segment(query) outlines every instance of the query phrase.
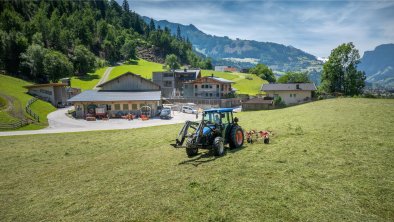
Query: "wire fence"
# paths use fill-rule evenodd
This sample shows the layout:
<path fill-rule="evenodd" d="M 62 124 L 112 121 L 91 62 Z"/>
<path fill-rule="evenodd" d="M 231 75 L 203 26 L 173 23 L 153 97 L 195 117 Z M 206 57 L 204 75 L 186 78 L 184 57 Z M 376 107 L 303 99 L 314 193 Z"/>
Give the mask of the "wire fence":
<path fill-rule="evenodd" d="M 0 123 L 0 129 L 16 129 L 24 126 L 29 124 L 29 121 L 25 119 L 21 120 L 19 120 L 15 122 L 9 123 Z"/>

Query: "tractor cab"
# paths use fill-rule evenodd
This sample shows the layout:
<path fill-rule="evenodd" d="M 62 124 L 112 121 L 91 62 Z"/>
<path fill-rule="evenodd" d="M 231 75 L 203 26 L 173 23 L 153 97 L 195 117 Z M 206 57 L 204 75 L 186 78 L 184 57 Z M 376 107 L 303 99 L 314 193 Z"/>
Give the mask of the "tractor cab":
<path fill-rule="evenodd" d="M 242 128 L 238 124 L 238 119 L 233 117 L 233 108 L 219 108 L 215 109 L 203 110 L 203 117 L 200 123 L 187 121 L 181 130 L 176 141 L 175 147 L 181 147 L 186 138 L 186 151 L 189 157 L 198 154 L 198 148 L 209 149 L 213 149 L 215 155 L 220 156 L 224 154 L 224 145 L 229 144 L 230 148 L 237 148 L 243 145 L 244 136 Z M 192 131 L 188 132 L 190 128 Z"/>

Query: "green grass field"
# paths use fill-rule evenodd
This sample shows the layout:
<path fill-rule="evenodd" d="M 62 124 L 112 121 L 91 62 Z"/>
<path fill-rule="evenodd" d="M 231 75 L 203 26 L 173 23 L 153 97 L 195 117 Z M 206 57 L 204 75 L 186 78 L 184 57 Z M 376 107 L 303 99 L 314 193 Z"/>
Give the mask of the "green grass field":
<path fill-rule="evenodd" d="M 182 125 L 172 125 L 128 130 L 6 137 L 0 139 L 0 212 L 1 221 L 177 221 L 394 221 L 394 100 L 362 99 L 332 99 L 276 110 L 238 113 L 240 124 L 246 129 L 271 129 L 274 134 L 269 145 L 258 143 L 247 145 L 240 149 L 228 151 L 224 157 L 216 158 L 203 151 L 196 158 L 187 158 L 184 149 L 174 149 L 170 145 Z"/>
<path fill-rule="evenodd" d="M 247 94 L 252 95 L 261 94 L 260 88 L 263 83 L 267 83 L 267 81 L 263 80 L 255 75 L 253 74 L 237 73 L 221 72 L 209 70 L 202 70 L 202 76 L 209 76 L 214 73 L 214 76 L 230 80 L 235 82 L 232 86 L 238 90 L 237 93 L 240 94 Z M 247 79 L 247 77 L 249 77 L 252 79 Z"/>
<path fill-rule="evenodd" d="M 82 91 L 86 90 L 93 89 L 102 77 L 105 71 L 108 67 L 104 67 L 104 68 L 97 69 L 94 73 L 89 73 L 84 76 L 78 77 L 72 77 L 71 80 L 71 86 L 77 88 L 81 88 Z"/>
<path fill-rule="evenodd" d="M 11 96 L 16 99 L 16 104 L 12 104 L 18 109 L 23 109 L 28 101 L 33 97 L 27 94 L 26 95 L 27 89 L 23 88 L 23 86 L 33 84 L 17 78 L 4 75 L 0 75 L 0 94 Z M 20 130 L 29 129 L 40 129 L 46 127 L 48 124 L 47 119 L 47 115 L 51 112 L 57 110 L 50 103 L 38 100 L 32 104 L 31 108 L 34 112 L 40 116 L 40 123 L 35 123 L 18 129 Z M 7 113 L 0 111 L 0 122 L 12 122 L 16 119 Z M 29 115 L 24 112 L 27 117 Z"/>
<path fill-rule="evenodd" d="M 142 59 L 138 59 L 136 64 L 126 65 L 116 66 L 112 71 L 109 77 L 109 80 L 117 77 L 127 72 L 131 72 L 135 74 L 138 74 L 147 79 L 152 79 L 152 72 L 157 71 L 163 71 L 163 65 L 158 63 L 150 62 Z"/>

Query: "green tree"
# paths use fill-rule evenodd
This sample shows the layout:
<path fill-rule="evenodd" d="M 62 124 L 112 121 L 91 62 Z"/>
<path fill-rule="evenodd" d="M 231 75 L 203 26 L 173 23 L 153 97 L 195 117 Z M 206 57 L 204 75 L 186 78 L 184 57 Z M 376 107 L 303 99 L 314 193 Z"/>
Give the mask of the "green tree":
<path fill-rule="evenodd" d="M 276 79 L 274 75 L 272 70 L 267 66 L 263 64 L 257 64 L 255 67 L 251 68 L 249 72 L 258 76 L 262 79 L 267 80 L 269 82 L 276 82 Z"/>
<path fill-rule="evenodd" d="M 155 24 L 152 18 L 151 17 L 149 27 L 150 31 L 152 31 L 156 30 Z"/>
<path fill-rule="evenodd" d="M 120 52 L 124 60 L 136 59 L 136 49 L 135 44 L 132 40 L 128 39 L 127 39 L 123 45 L 120 50 Z"/>
<path fill-rule="evenodd" d="M 177 56 L 173 54 L 168 54 L 170 55 L 167 55 L 165 60 L 165 64 L 169 70 L 179 69 L 180 67 L 179 61 Z"/>
<path fill-rule="evenodd" d="M 177 28 L 177 32 L 176 36 L 178 40 L 181 40 L 182 39 L 180 27 L 178 24 Z"/>
<path fill-rule="evenodd" d="M 123 0 L 122 7 L 125 12 L 129 12 L 130 11 L 129 6 L 129 4 L 127 0 Z"/>
<path fill-rule="evenodd" d="M 332 51 L 327 62 L 323 66 L 323 70 L 321 79 L 322 85 L 321 84 L 322 90 L 328 93 L 340 93 L 346 95 L 356 95 L 360 94 L 365 86 L 365 73 L 357 70 L 357 65 L 360 61 L 360 56 L 358 51 L 355 47 L 352 42 L 342 44 L 333 50 Z"/>
<path fill-rule="evenodd" d="M 85 46 L 81 45 L 77 45 L 74 49 L 72 60 L 74 67 L 75 70 L 78 75 L 82 75 L 93 70 L 96 66 L 95 61 L 96 63 L 96 59 L 93 53 L 88 50 Z"/>
<path fill-rule="evenodd" d="M 307 72 L 286 72 L 285 74 L 278 78 L 278 83 L 307 83 L 311 82 L 309 79 Z"/>
<path fill-rule="evenodd" d="M 21 54 L 21 58 L 22 62 L 21 65 L 26 68 L 30 71 L 30 76 L 36 79 L 37 80 L 43 77 L 44 71 L 43 62 L 48 50 L 40 45 L 35 44 L 31 45 L 30 45 L 26 51 L 27 52 L 25 52 Z"/>
<path fill-rule="evenodd" d="M 52 82 L 56 82 L 61 78 L 69 76 L 73 74 L 73 66 L 72 64 L 66 56 L 60 52 L 52 50 L 48 50 L 50 51 L 45 55 L 43 62 L 44 70 L 44 72 Z"/>

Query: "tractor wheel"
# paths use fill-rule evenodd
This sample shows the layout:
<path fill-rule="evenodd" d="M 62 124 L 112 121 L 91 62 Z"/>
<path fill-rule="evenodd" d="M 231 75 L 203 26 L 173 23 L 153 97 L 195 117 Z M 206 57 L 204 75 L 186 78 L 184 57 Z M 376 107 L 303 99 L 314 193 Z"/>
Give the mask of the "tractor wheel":
<path fill-rule="evenodd" d="M 224 141 L 222 137 L 216 137 L 214 141 L 213 147 L 214 155 L 217 156 L 222 156 L 224 153 Z"/>
<path fill-rule="evenodd" d="M 186 152 L 188 156 L 188 157 L 192 157 L 198 154 L 198 148 L 193 146 L 193 138 L 188 138 L 186 142 Z"/>
<path fill-rule="evenodd" d="M 244 142 L 244 133 L 241 127 L 239 126 L 234 126 L 231 131 L 230 135 L 230 139 L 229 144 L 230 144 L 230 148 L 238 148 L 242 146 Z"/>
<path fill-rule="evenodd" d="M 269 144 L 269 138 L 264 138 L 264 144 Z"/>

